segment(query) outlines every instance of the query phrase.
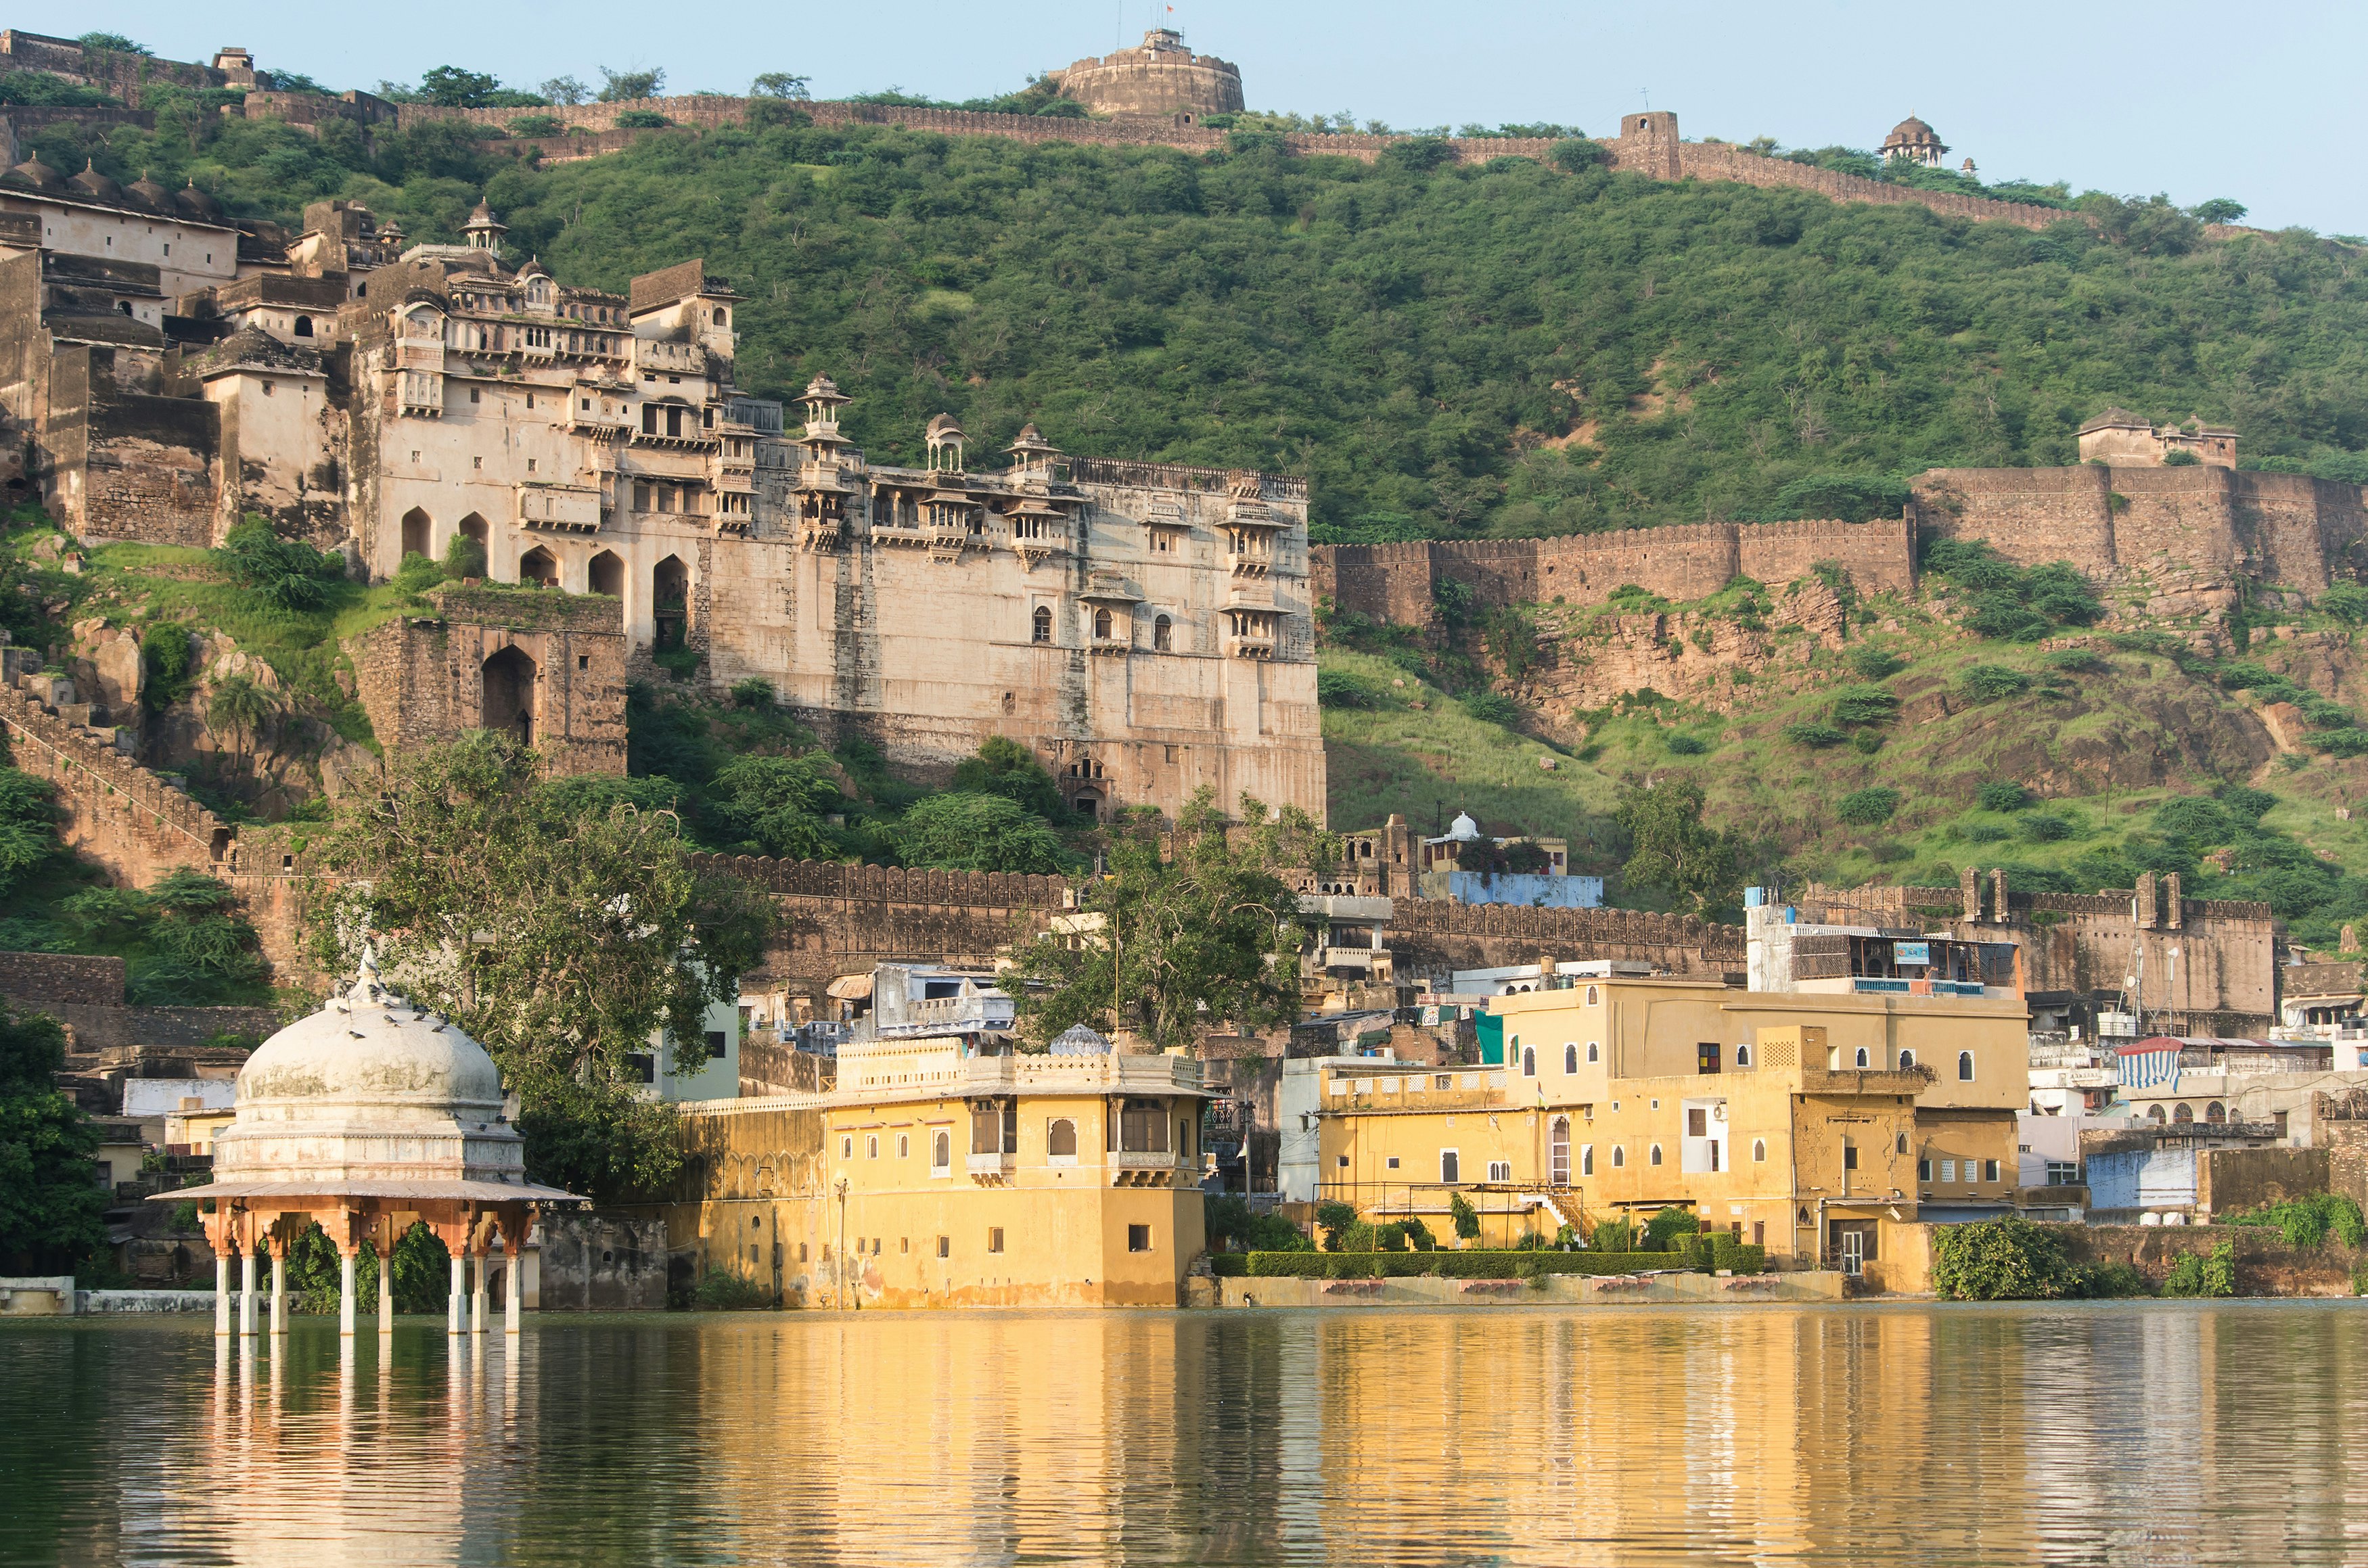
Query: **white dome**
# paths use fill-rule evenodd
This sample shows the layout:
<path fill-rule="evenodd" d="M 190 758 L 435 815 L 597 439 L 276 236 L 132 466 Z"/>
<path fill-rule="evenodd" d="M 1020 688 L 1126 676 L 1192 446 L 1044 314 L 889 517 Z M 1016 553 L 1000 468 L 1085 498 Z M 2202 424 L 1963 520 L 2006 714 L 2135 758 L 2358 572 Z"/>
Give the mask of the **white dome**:
<path fill-rule="evenodd" d="M 1475 821 L 1468 813 L 1461 812 L 1451 823 L 1447 836 L 1452 839 L 1465 841 L 1475 840 L 1481 836 L 1480 830 Z"/>
<path fill-rule="evenodd" d="M 484 1048 L 450 1022 L 401 1000 L 379 984 L 373 965 L 366 962 L 356 984 L 315 1013 L 279 1031 L 253 1053 L 237 1076 L 236 1100 L 243 1120 L 250 1108 L 275 1121 L 347 1120 L 357 1112 L 374 1112 L 373 1119 L 406 1120 L 424 1113 L 439 1120 L 493 1121 L 504 1099 L 499 1071 Z"/>

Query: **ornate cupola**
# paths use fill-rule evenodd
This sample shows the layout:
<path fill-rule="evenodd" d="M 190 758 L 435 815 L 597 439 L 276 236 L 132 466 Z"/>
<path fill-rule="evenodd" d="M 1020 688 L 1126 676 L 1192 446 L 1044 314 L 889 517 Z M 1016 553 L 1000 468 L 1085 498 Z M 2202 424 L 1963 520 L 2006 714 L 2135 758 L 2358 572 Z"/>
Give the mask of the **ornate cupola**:
<path fill-rule="evenodd" d="M 462 231 L 469 247 L 486 251 L 496 258 L 500 256 L 507 229 L 493 212 L 486 201 L 481 200 L 473 210 Z"/>

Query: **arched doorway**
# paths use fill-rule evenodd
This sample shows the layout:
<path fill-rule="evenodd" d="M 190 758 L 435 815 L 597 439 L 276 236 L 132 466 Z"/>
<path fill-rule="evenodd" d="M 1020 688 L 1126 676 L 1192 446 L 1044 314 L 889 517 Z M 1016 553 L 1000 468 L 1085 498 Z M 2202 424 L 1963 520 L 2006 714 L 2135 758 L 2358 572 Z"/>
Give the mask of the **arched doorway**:
<path fill-rule="evenodd" d="M 1570 1177 L 1570 1122 L 1566 1117 L 1556 1117 L 1551 1124 L 1549 1145 L 1550 1181 L 1557 1187 L 1569 1186 Z"/>
<path fill-rule="evenodd" d="M 522 584 L 539 585 L 554 588 L 560 585 L 559 562 L 547 548 L 539 545 L 520 557 L 518 580 Z"/>
<path fill-rule="evenodd" d="M 588 583 L 591 593 L 605 595 L 621 599 L 624 594 L 625 567 L 620 558 L 611 551 L 604 551 L 594 556 L 589 564 Z"/>
<path fill-rule="evenodd" d="M 537 685 L 537 667 L 534 660 L 514 645 L 501 650 L 485 660 L 482 669 L 483 688 L 480 723 L 484 728 L 510 735 L 525 746 L 535 744 Z"/>
<path fill-rule="evenodd" d="M 653 570 L 651 597 L 655 624 L 655 644 L 660 650 L 682 646 L 687 630 L 688 570 L 681 560 L 671 555 L 660 561 Z"/>
<path fill-rule="evenodd" d="M 414 508 L 404 514 L 401 521 L 401 549 L 404 555 L 432 556 L 432 523 L 427 514 L 421 508 Z"/>

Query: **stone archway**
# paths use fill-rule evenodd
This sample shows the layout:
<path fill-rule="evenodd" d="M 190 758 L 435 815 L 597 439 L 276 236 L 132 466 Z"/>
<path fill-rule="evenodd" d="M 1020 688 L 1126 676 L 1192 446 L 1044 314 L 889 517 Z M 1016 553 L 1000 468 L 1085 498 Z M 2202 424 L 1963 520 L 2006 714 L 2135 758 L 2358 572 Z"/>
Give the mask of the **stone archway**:
<path fill-rule="evenodd" d="M 401 553 L 405 556 L 411 555 L 432 556 L 433 531 L 431 519 L 423 508 L 413 508 L 403 516 L 401 522 Z"/>
<path fill-rule="evenodd" d="M 558 561 L 549 549 L 539 545 L 525 553 L 520 559 L 518 568 L 518 581 L 523 585 L 538 585 L 549 587 L 560 587 L 560 568 Z"/>
<path fill-rule="evenodd" d="M 660 650 L 681 646 L 685 642 L 688 626 L 688 569 L 679 558 L 670 555 L 658 562 L 652 573 L 652 603 L 655 623 L 655 646 Z"/>
<path fill-rule="evenodd" d="M 625 570 L 623 561 L 612 551 L 604 551 L 594 556 L 589 563 L 588 585 L 590 592 L 621 599 L 624 596 L 625 583 Z"/>
<path fill-rule="evenodd" d="M 507 734 L 523 745 L 532 746 L 537 740 L 538 670 L 535 661 L 515 645 L 501 649 L 485 660 L 482 667 L 481 724 L 484 728 Z"/>

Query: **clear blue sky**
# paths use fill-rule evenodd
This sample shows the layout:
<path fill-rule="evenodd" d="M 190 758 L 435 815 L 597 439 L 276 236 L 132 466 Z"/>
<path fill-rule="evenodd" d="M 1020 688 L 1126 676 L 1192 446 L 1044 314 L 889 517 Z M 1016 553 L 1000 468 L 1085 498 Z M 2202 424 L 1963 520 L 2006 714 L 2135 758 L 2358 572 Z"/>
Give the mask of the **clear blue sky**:
<path fill-rule="evenodd" d="M 120 30 L 168 57 L 205 59 L 221 43 L 245 43 L 264 66 L 304 71 L 336 88 L 404 79 L 447 62 L 490 72 L 518 86 L 566 73 L 594 81 L 596 66 L 664 66 L 670 91 L 740 89 L 759 70 L 803 73 L 823 98 L 889 86 L 953 99 L 1013 90 L 1030 74 L 1137 38 L 1156 19 L 1182 27 L 1191 46 L 1238 63 L 1251 108 L 1354 114 L 1406 126 L 1550 119 L 1603 132 L 1642 103 L 1678 113 L 1684 135 L 1873 147 L 1896 120 L 1915 111 L 1989 177 L 2032 177 L 2135 195 L 2164 191 L 2182 204 L 2226 195 L 2248 204 L 2254 223 L 2368 233 L 2368 186 L 2353 164 L 2368 135 L 2368 100 L 2357 82 L 2368 48 L 2368 6 L 2303 2 L 2246 8 L 2175 0 L 2112 7 L 2008 0 L 1925 7 L 1926 22 L 1897 3 L 1583 5 L 1526 0 L 1476 6 L 1374 0 L 1358 6 L 1266 0 L 1047 0 L 1018 6 L 925 0 L 679 8 L 586 0 L 558 11 L 420 0 L 382 8 L 232 0 L 199 7 L 154 0 L 85 0 L 15 22 L 48 33 Z"/>

